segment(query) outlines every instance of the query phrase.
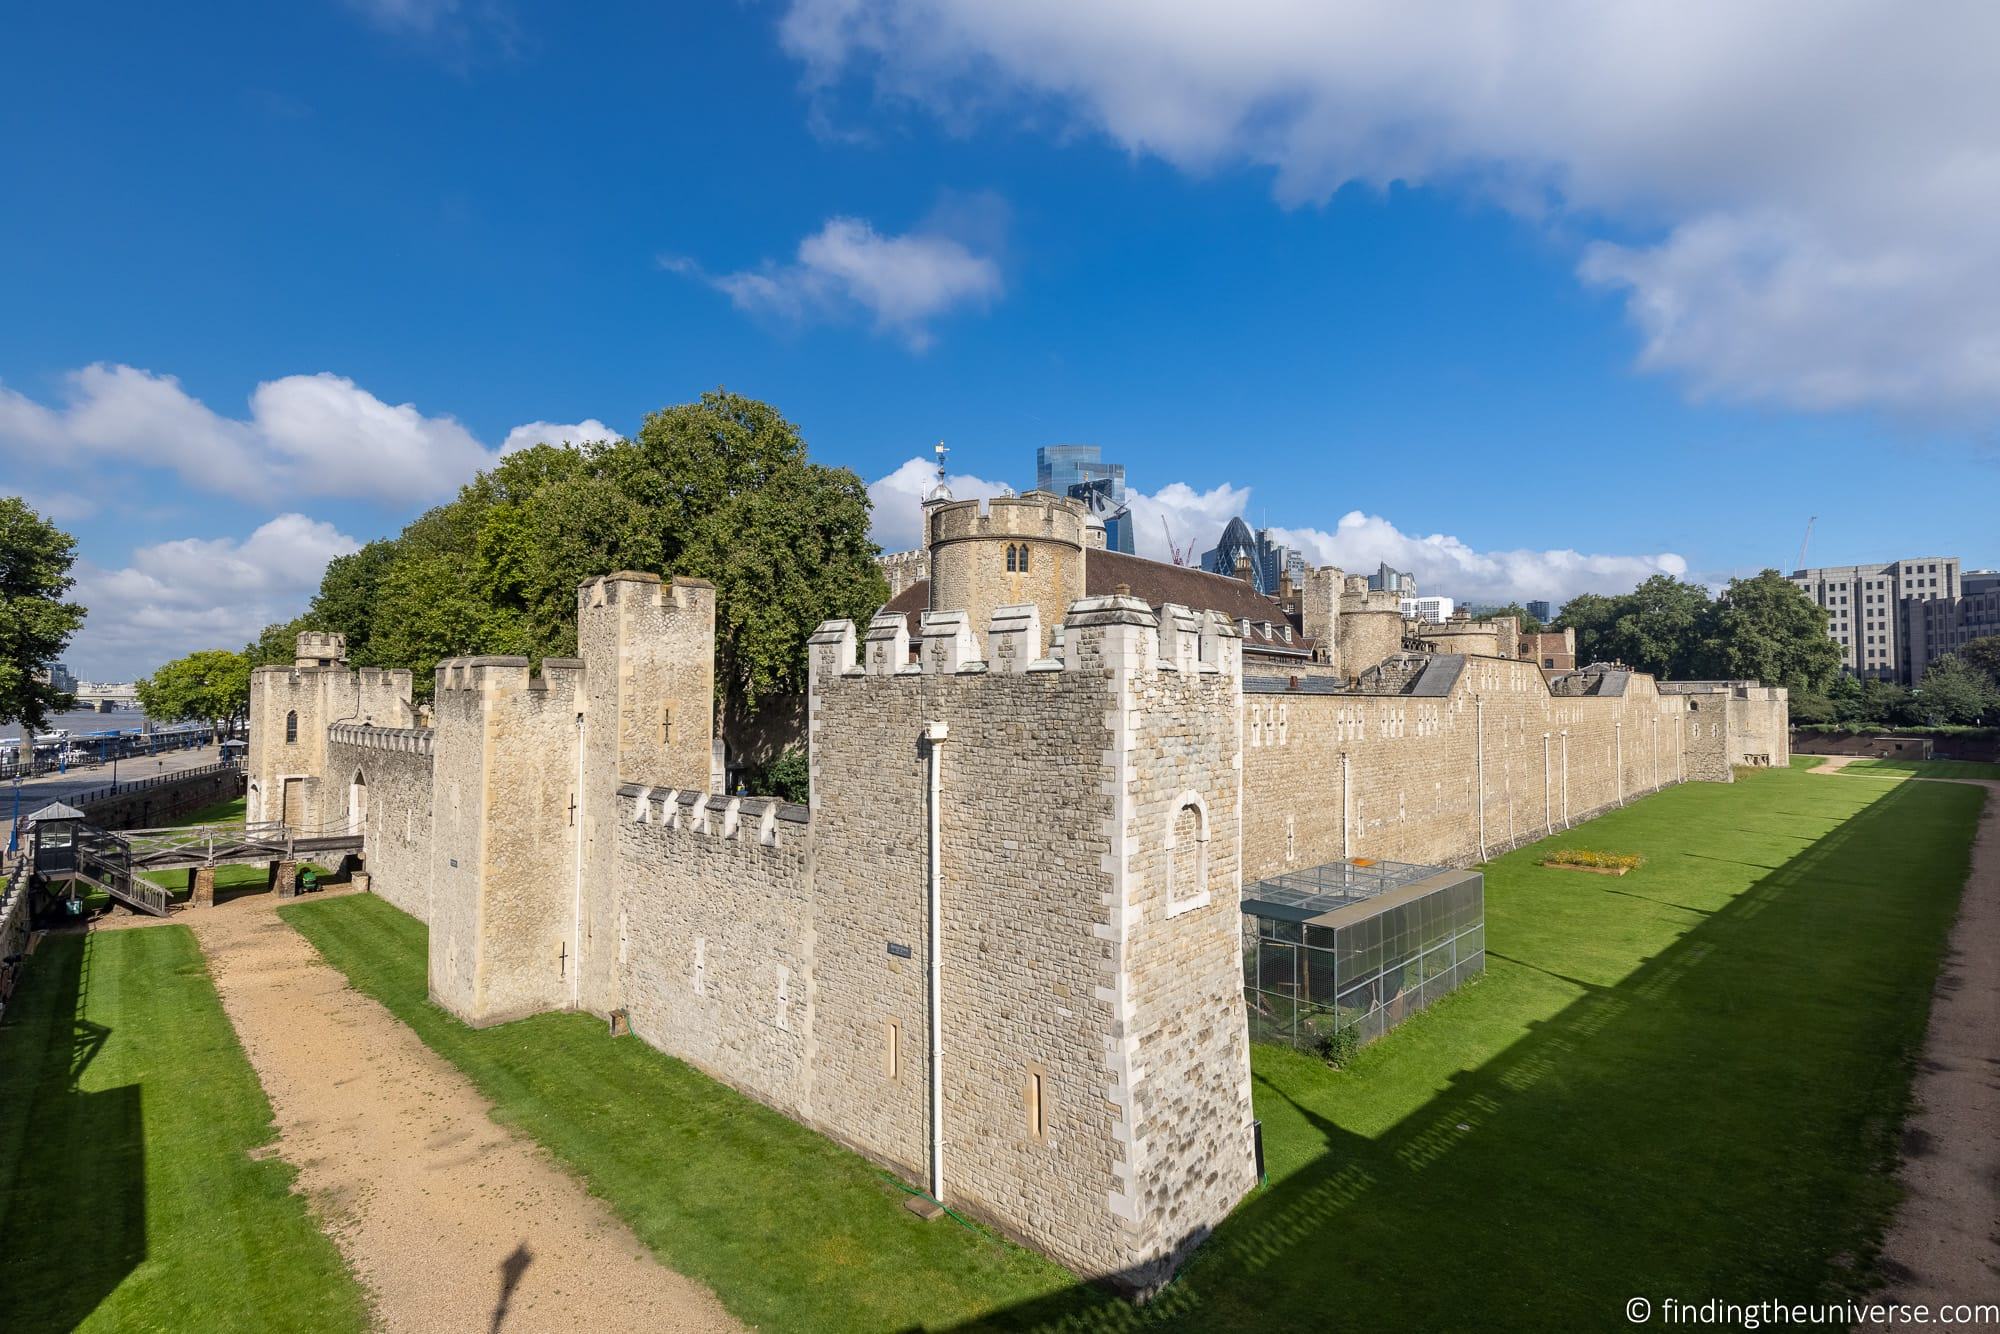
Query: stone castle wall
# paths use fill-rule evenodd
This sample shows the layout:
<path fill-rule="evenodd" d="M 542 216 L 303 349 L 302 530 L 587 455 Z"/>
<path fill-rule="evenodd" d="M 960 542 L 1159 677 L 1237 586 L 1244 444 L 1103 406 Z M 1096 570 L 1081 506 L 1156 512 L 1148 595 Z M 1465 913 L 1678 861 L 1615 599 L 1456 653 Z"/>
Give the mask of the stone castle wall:
<path fill-rule="evenodd" d="M 351 669 L 337 663 L 326 666 L 265 666 L 252 671 L 248 712 L 249 744 L 246 760 L 246 817 L 252 822 L 285 820 L 299 830 L 315 832 L 344 823 L 348 798 L 345 781 L 330 777 L 329 730 L 336 724 L 357 723 L 406 728 L 414 723 L 411 674 L 407 670 Z M 337 651 L 339 637 L 302 635 L 316 650 Z"/>
<path fill-rule="evenodd" d="M 1647 791 L 1689 778 L 1729 781 L 1729 767 L 1686 735 L 1694 725 L 1678 697 L 1661 697 L 1649 676 L 1621 673 L 1621 694 L 1555 695 L 1534 664 L 1505 659 L 1467 658 L 1445 695 L 1252 693 L 1245 696 L 1246 875 L 1251 879 L 1355 856 L 1434 864 L 1467 864 L 1562 828 Z"/>
<path fill-rule="evenodd" d="M 622 906 L 617 920 L 616 971 L 634 1034 L 808 1124 L 817 1124 L 811 1097 L 815 1016 L 813 915 L 806 811 L 769 800 L 711 797 L 699 792 L 627 784 L 618 789 L 615 819 Z"/>
<path fill-rule="evenodd" d="M 330 729 L 328 748 L 328 783 L 346 789 L 351 825 L 362 830 L 372 889 L 396 906 L 425 922 L 431 921 L 433 762 L 434 733 L 428 729 L 377 727 L 359 724 L 340 724 Z"/>
<path fill-rule="evenodd" d="M 432 999 L 477 1026 L 571 1005 L 576 1000 L 580 945 L 576 930 L 583 891 L 580 814 L 587 784 L 582 759 L 583 663 L 573 660 L 545 659 L 541 675 L 531 676 L 526 658 L 484 657 L 441 662 L 433 702 L 435 723 L 430 942 Z"/>
<path fill-rule="evenodd" d="M 1245 680 L 1239 629 L 1223 617 L 1116 596 L 1074 600 L 1051 628 L 1034 600 L 994 606 L 983 629 L 964 611 L 928 611 L 915 648 L 903 617 L 824 624 L 809 645 L 810 808 L 709 794 L 715 597 L 706 583 L 620 573 L 579 589 L 579 661 L 463 659 L 439 665 L 433 731 L 347 721 L 344 668 L 267 669 L 254 691 L 257 726 L 282 737 L 286 710 L 321 719 L 319 749 L 258 753 L 274 778 L 312 763 L 314 814 L 361 825 L 376 891 L 429 922 L 432 997 L 476 1025 L 561 1007 L 626 1013 L 637 1036 L 921 1183 L 930 1179 L 929 774 L 938 760 L 944 1200 L 1090 1275 L 1150 1292 L 1254 1184 L 1248 1037 L 1241 990 L 1240 909 L 1243 881 L 1354 855 L 1434 863 L 1467 863 L 1683 777 L 1729 780 L 1731 760 L 1782 737 L 1783 693 L 1731 683 L 1661 692 L 1649 677 L 1621 671 L 1553 676 L 1512 658 L 1437 655 L 1368 676 L 1414 693 L 1335 692 L 1386 615 L 1364 598 L 1338 618 L 1341 662 Z M 1009 525 L 1033 518 L 1038 499 L 1003 508 Z M 1307 590 L 1331 598 L 1338 570 Z"/>

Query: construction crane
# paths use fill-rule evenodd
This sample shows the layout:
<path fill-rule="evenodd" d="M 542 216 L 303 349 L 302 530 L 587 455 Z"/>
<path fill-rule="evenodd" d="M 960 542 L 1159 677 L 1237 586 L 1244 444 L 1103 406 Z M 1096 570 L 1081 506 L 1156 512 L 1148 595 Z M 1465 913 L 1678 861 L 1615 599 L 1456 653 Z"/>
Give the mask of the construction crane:
<path fill-rule="evenodd" d="M 1174 543 L 1170 525 L 1165 515 L 1162 514 L 1162 523 L 1172 559 L 1172 563 L 1176 566 L 1186 566 L 1189 552 L 1184 552 L 1179 546 Z"/>
<path fill-rule="evenodd" d="M 1805 564 L 1808 546 L 1817 516 L 1809 516 L 1809 520 L 1799 550 L 1798 562 L 1794 569 L 1802 570 L 1806 568 Z"/>

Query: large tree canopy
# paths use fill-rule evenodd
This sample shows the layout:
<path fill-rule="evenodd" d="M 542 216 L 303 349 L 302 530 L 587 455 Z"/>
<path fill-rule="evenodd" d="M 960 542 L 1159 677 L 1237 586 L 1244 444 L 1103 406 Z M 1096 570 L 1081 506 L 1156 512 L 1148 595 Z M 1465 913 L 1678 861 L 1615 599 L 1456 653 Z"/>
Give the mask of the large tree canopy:
<path fill-rule="evenodd" d="M 1711 639 L 1720 674 L 1732 678 L 1749 678 L 1799 691 L 1822 690 L 1841 668 L 1841 650 L 1828 633 L 1828 613 L 1775 569 L 1767 569 L 1752 578 L 1731 580 L 1717 605 Z"/>
<path fill-rule="evenodd" d="M 1749 678 L 1803 692 L 1823 692 L 1838 671 L 1841 652 L 1827 632 L 1827 613 L 1775 570 L 1766 570 L 1753 577 L 1730 581 L 1719 598 L 1712 600 L 1706 588 L 1665 575 L 1652 576 L 1626 596 L 1581 595 L 1566 604 L 1554 625 L 1576 630 L 1579 662 L 1616 660 L 1664 679 Z"/>
<path fill-rule="evenodd" d="M 354 664 L 411 667 L 425 696 L 437 660 L 471 652 L 567 657 L 575 652 L 575 591 L 583 579 L 622 568 L 709 579 L 717 588 L 717 683 L 725 721 L 754 713 L 763 702 L 805 690 L 805 638 L 826 617 L 864 618 L 888 596 L 867 535 L 870 509 L 864 484 L 854 472 L 812 463 L 798 429 L 765 403 L 720 391 L 649 415 L 635 438 L 575 448 L 540 446 L 512 454 L 400 533 L 331 563 L 310 610 L 296 622 L 265 632 L 273 650 L 289 654 L 289 636 L 306 627 L 343 633 Z"/>
<path fill-rule="evenodd" d="M 0 726 L 20 721 L 32 730 L 44 727 L 48 713 L 68 699 L 49 681 L 40 679 L 39 671 L 58 660 L 85 616 L 85 608 L 62 599 L 75 583 L 69 572 L 76 556 L 73 538 L 44 519 L 17 496 L 0 498 Z"/>
<path fill-rule="evenodd" d="M 147 717 L 157 721 L 198 721 L 224 725 L 239 719 L 247 713 L 251 664 L 249 652 L 214 649 L 197 651 L 159 666 L 152 675 L 135 683 L 138 699 Z"/>

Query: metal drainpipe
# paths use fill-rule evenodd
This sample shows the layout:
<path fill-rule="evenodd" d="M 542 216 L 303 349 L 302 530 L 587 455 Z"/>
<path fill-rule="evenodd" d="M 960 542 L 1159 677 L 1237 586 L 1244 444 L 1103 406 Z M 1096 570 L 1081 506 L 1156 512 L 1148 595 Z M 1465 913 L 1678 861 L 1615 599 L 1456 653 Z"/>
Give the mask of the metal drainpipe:
<path fill-rule="evenodd" d="M 581 951 L 586 815 L 584 787 L 585 757 L 585 715 L 579 712 L 576 716 L 576 834 L 574 850 L 573 923 L 571 955 L 570 1001 L 573 1009 L 580 1005 Z"/>
<path fill-rule="evenodd" d="M 1484 797 L 1483 696 L 1475 696 L 1477 812 L 1479 853 L 1482 861 L 1487 858 L 1487 846 Z"/>
<path fill-rule="evenodd" d="M 1618 804 L 1622 807 L 1625 803 L 1625 788 L 1622 764 L 1622 720 L 1615 720 L 1614 727 L 1615 768 L 1616 775 Z"/>
<path fill-rule="evenodd" d="M 1343 859 L 1350 859 L 1352 855 L 1351 824 L 1351 773 L 1349 752 L 1344 750 L 1340 753 L 1342 781 L 1342 807 Z"/>
<path fill-rule="evenodd" d="M 942 955 L 941 926 L 941 860 L 940 823 L 942 747 L 948 736 L 948 726 L 944 721 L 930 721 L 925 726 L 928 755 L 928 798 L 929 852 L 927 907 L 927 964 L 929 977 L 930 1173 L 932 1199 L 942 1204 L 944 1200 L 943 1103 L 941 1005 Z"/>
<path fill-rule="evenodd" d="M 1544 744 L 1544 795 L 1545 817 L 1545 836 L 1553 834 L 1553 813 L 1551 799 L 1551 733 L 1546 731 L 1543 736 Z"/>
<path fill-rule="evenodd" d="M 1564 820 L 1566 829 L 1570 827 L 1570 812 L 1567 756 L 1568 756 L 1567 728 L 1560 730 L 1561 744 L 1561 791 L 1564 804 Z"/>

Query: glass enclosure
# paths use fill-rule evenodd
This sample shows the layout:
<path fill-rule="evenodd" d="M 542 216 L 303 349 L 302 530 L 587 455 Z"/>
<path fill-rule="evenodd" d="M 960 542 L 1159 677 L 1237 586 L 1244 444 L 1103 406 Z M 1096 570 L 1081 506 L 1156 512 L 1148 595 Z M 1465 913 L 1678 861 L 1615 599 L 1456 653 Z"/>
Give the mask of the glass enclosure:
<path fill-rule="evenodd" d="M 1345 1028 L 1365 1043 L 1484 970 L 1482 875 L 1392 862 L 1340 862 L 1246 886 L 1243 904 L 1243 962 L 1251 1038 L 1309 1049 Z"/>

